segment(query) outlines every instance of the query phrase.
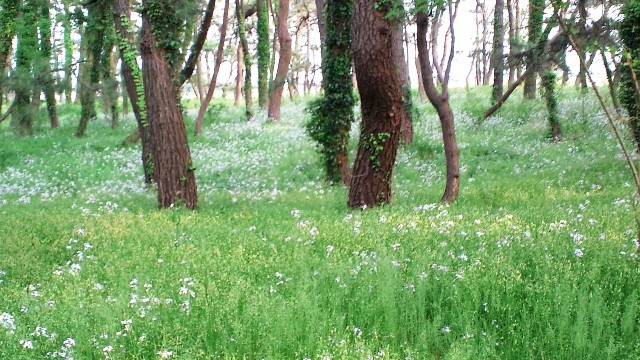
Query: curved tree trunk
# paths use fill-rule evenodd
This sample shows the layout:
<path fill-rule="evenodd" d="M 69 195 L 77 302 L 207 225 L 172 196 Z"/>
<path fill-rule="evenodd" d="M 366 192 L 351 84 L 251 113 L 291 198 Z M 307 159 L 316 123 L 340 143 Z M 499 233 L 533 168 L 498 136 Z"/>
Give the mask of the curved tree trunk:
<path fill-rule="evenodd" d="M 291 45 L 291 37 L 288 30 L 289 0 L 279 0 L 277 31 L 280 48 L 278 64 L 276 75 L 271 88 L 268 107 L 268 119 L 275 121 L 279 121 L 282 95 L 287 78 L 289 68 L 289 64 L 292 56 Z"/>
<path fill-rule="evenodd" d="M 213 74 L 206 94 L 204 98 L 201 102 L 195 125 L 195 135 L 201 134 L 205 113 L 213 97 L 217 81 L 219 71 L 222 61 L 224 46 L 226 38 L 227 25 L 228 21 L 229 0 L 225 1 L 223 16 L 223 21 L 220 27 L 220 38 L 216 54 Z"/>
<path fill-rule="evenodd" d="M 250 121 L 253 117 L 253 104 L 252 95 L 251 72 L 251 56 L 249 49 L 245 26 L 245 20 L 242 0 L 236 0 L 236 15 L 238 26 L 238 32 L 243 54 L 245 72 L 244 93 L 246 110 L 245 111 L 247 121 Z"/>
<path fill-rule="evenodd" d="M 348 201 L 348 206 L 352 208 L 377 206 L 390 202 L 392 196 L 391 189 L 392 178 L 399 141 L 400 125 L 405 114 L 402 93 L 402 85 L 393 65 L 393 25 L 384 12 L 376 10 L 376 0 L 355 0 L 352 27 L 352 44 L 354 64 L 361 101 L 362 127 L 357 155 L 353 169 Z"/>
<path fill-rule="evenodd" d="M 182 205 L 191 209 L 197 208 L 197 191 L 194 170 L 187 141 L 186 132 L 183 116 L 178 103 L 175 82 L 171 75 L 171 69 L 165 55 L 165 51 L 157 45 L 158 41 L 155 36 L 147 13 L 143 13 L 141 52 L 143 67 L 142 71 L 152 148 L 154 169 L 156 176 L 158 199 L 158 207 L 165 208 Z"/>
<path fill-rule="evenodd" d="M 456 140 L 455 132 L 454 117 L 449 102 L 447 90 L 448 81 L 444 81 L 442 94 L 439 94 L 433 81 L 433 73 L 427 40 L 427 36 L 429 20 L 427 14 L 423 11 L 419 11 L 416 16 L 417 28 L 417 45 L 418 51 L 425 89 L 428 97 L 430 101 L 437 111 L 441 124 L 446 162 L 446 184 L 444 193 L 442 197 L 442 201 L 449 203 L 457 200 L 459 189 L 459 151 Z M 453 6 L 450 2 L 449 6 Z"/>

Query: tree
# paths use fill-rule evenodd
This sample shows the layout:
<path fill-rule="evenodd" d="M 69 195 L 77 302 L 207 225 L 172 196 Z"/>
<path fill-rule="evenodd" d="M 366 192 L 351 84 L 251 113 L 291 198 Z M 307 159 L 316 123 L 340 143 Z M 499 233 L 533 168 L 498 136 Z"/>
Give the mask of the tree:
<path fill-rule="evenodd" d="M 492 102 L 497 101 L 502 96 L 503 92 L 504 56 L 504 48 L 503 44 L 504 38 L 504 0 L 496 0 L 494 11 L 494 33 L 493 40 L 492 59 L 494 70 L 494 79 L 492 89 Z"/>
<path fill-rule="evenodd" d="M 268 119 L 276 121 L 280 120 L 280 109 L 283 90 L 288 78 L 289 66 L 292 57 L 291 38 L 288 28 L 289 6 L 289 0 L 279 0 L 278 5 L 277 28 L 278 39 L 280 47 L 278 65 L 275 78 L 270 90 L 268 109 Z"/>
<path fill-rule="evenodd" d="M 537 67 L 542 55 L 537 45 L 540 40 L 542 32 L 543 14 L 545 6 L 545 0 L 530 0 L 529 5 L 528 34 L 528 42 L 529 46 L 532 50 L 526 59 L 526 70 Z M 536 95 L 536 87 L 537 71 L 530 71 L 524 82 L 524 97 L 530 99 L 534 99 Z"/>
<path fill-rule="evenodd" d="M 39 4 L 40 16 L 38 20 L 38 29 L 40 37 L 40 60 L 38 66 L 37 73 L 43 85 L 43 91 L 45 95 L 46 106 L 50 121 L 51 128 L 57 128 L 59 124 L 55 94 L 55 86 L 54 79 L 52 75 L 51 59 L 52 53 L 52 37 L 51 28 L 52 24 L 51 17 L 49 10 L 51 6 L 50 0 L 41 0 Z"/>
<path fill-rule="evenodd" d="M 440 92 L 439 93 L 433 81 L 433 72 L 432 63 L 438 59 L 431 59 L 427 40 L 429 18 L 425 10 L 426 4 L 423 3 L 416 15 L 417 31 L 417 41 L 418 55 L 420 62 L 425 90 L 430 101 L 437 111 L 441 124 L 445 155 L 446 163 L 446 183 L 442 201 L 449 203 L 457 200 L 459 189 L 459 151 L 456 140 L 454 118 L 449 101 L 448 86 L 453 57 L 455 53 L 454 49 L 455 39 L 453 25 L 457 12 L 459 1 L 447 0 L 446 8 L 441 4 L 435 11 L 436 16 L 446 12 L 448 16 L 449 30 L 451 34 L 451 40 L 450 50 Z M 437 29 L 432 29 L 432 39 L 433 33 Z"/>
<path fill-rule="evenodd" d="M 17 131 L 22 136 L 32 135 L 35 112 L 31 102 L 34 95 L 34 88 L 35 80 L 32 66 L 37 57 L 38 49 L 37 24 L 38 8 L 35 0 L 30 0 L 24 2 L 19 9 L 18 21 L 16 30 L 17 34 L 16 63 L 15 71 L 12 77 L 12 85 L 13 85 L 15 108 L 13 112 L 12 125 Z"/>
<path fill-rule="evenodd" d="M 236 0 L 236 15 L 238 26 L 238 31 L 242 52 L 244 59 L 245 77 L 244 90 L 245 106 L 246 108 L 245 113 L 247 121 L 251 120 L 253 116 L 252 84 L 251 81 L 251 56 L 249 49 L 245 25 L 245 19 L 243 7 L 243 0 Z"/>
<path fill-rule="evenodd" d="M 137 124 L 137 128 L 142 144 L 142 166 L 144 174 L 145 184 L 151 185 L 153 180 L 153 163 L 150 132 L 147 120 L 147 113 L 145 99 L 145 92 L 143 83 L 142 72 L 138 66 L 137 59 L 139 55 L 137 46 L 134 42 L 133 27 L 130 18 L 130 4 L 129 0 L 115 0 L 113 12 L 117 43 L 120 55 L 122 66 L 121 68 L 125 86 Z"/>
<path fill-rule="evenodd" d="M 636 147 L 640 153 L 640 88 L 638 82 L 638 77 L 640 73 L 640 37 L 637 35 L 640 34 L 640 0 L 631 0 L 622 7 L 623 18 L 619 29 L 624 51 L 626 57 L 621 65 L 621 74 L 618 98 L 621 104 L 627 112 L 629 117 L 629 125 Z"/>
<path fill-rule="evenodd" d="M 220 38 L 216 54 L 213 74 L 209 86 L 208 90 L 203 100 L 202 100 L 196 120 L 195 131 L 195 135 L 199 135 L 201 132 L 205 113 L 214 93 L 217 81 L 217 78 L 222 61 L 227 28 L 229 7 L 229 0 L 225 0 L 222 23 L 220 27 Z"/>
<path fill-rule="evenodd" d="M 269 39 L 269 8 L 266 0 L 257 0 L 257 14 L 258 18 L 257 25 L 257 52 L 258 74 L 258 105 L 262 108 L 266 107 L 267 105 L 269 95 L 268 88 L 268 75 L 270 58 Z M 246 52 L 245 50 L 246 56 L 250 56 L 247 50 Z"/>
<path fill-rule="evenodd" d="M 382 3 L 375 0 L 355 0 L 352 24 L 352 44 L 354 65 L 361 102 L 362 123 L 357 155 L 354 164 L 348 200 L 348 206 L 352 208 L 376 206 L 390 202 L 392 196 L 391 189 L 392 178 L 399 141 L 400 124 L 405 113 L 402 91 L 402 82 L 394 68 L 388 65 L 393 63 L 393 35 L 394 24 L 391 1 Z"/>
<path fill-rule="evenodd" d="M 172 76 L 173 68 L 171 62 L 175 50 L 176 24 L 180 23 L 176 13 L 176 3 L 168 0 L 143 0 L 142 5 L 142 31 L 141 50 L 143 67 L 142 71 L 152 149 L 154 171 L 158 195 L 158 207 L 165 208 L 182 205 L 191 209 L 197 208 L 197 192 L 194 168 L 191 159 L 182 112 L 179 105 L 179 98 L 177 93 L 176 78 Z"/>
<path fill-rule="evenodd" d="M 7 0 L 2 0 L 0 3 L 0 94 L 3 94 L 5 85 L 7 78 L 6 69 L 11 52 L 13 48 L 13 41 L 16 34 L 16 21 L 19 11 L 19 4 L 17 1 Z M 3 97 L 0 95 L 0 110 L 2 107 Z"/>
<path fill-rule="evenodd" d="M 553 143 L 561 141 L 561 131 L 557 106 L 557 97 L 555 88 L 556 86 L 556 76 L 554 72 L 548 69 L 541 77 L 541 83 L 543 90 L 543 94 L 547 110 L 548 126 L 548 137 Z"/>
<path fill-rule="evenodd" d="M 308 104 L 307 110 L 312 117 L 306 126 L 307 133 L 319 146 L 319 151 L 322 155 L 327 179 L 330 183 L 341 183 L 347 186 L 351 180 L 348 158 L 348 152 L 349 132 L 354 119 L 353 109 L 355 101 L 353 95 L 353 84 L 351 70 L 352 59 L 351 52 L 351 30 L 352 0 L 326 0 L 326 31 L 322 54 L 322 86 L 325 94 Z"/>

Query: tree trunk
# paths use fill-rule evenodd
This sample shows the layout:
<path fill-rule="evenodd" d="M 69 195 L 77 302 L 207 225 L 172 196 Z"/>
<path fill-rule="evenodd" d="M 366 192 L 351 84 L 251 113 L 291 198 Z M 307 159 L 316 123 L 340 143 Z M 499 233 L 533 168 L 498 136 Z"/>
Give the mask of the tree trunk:
<path fill-rule="evenodd" d="M 214 69 L 212 77 L 205 97 L 201 101 L 201 105 L 197 117 L 195 127 L 195 135 L 200 135 L 202 130 L 203 119 L 209 104 L 214 94 L 217 81 L 217 78 L 222 61 L 227 28 L 229 5 L 229 0 L 225 1 L 223 16 L 223 21 L 220 27 L 220 38 L 216 54 Z"/>
<path fill-rule="evenodd" d="M 500 98 L 503 92 L 504 54 L 504 47 L 503 43 L 504 39 L 504 18 L 503 14 L 504 4 L 504 0 L 496 0 L 494 12 L 494 31 L 492 57 L 493 55 L 494 76 L 492 90 L 492 101 L 495 102 Z"/>
<path fill-rule="evenodd" d="M 63 85 L 65 97 L 65 102 L 69 104 L 72 102 L 72 90 L 73 92 L 72 80 L 73 47 L 73 41 L 71 35 L 72 31 L 70 6 L 71 0 L 63 0 L 64 13 L 63 24 L 63 31 L 64 53 L 65 60 L 64 65 L 64 74 Z"/>
<path fill-rule="evenodd" d="M 459 150 L 457 146 L 453 113 L 449 103 L 448 92 L 448 81 L 444 82 L 441 95 L 439 94 L 433 82 L 433 72 L 427 42 L 427 37 L 429 20 L 427 14 L 423 11 L 419 11 L 416 16 L 417 28 L 417 42 L 418 54 L 423 75 L 424 86 L 428 97 L 438 114 L 441 123 L 446 163 L 446 181 L 445 190 L 441 200 L 449 204 L 457 199 L 459 190 Z M 452 6 L 451 1 L 448 6 Z M 450 23 L 450 28 L 454 25 Z"/>
<path fill-rule="evenodd" d="M 243 54 L 242 47 L 239 40 L 237 48 L 237 65 L 236 80 L 236 84 L 234 94 L 234 105 L 239 107 L 242 96 L 244 76 L 244 59 Z"/>
<path fill-rule="evenodd" d="M 152 28 L 150 14 L 143 12 L 142 39 L 140 47 L 141 51 L 143 67 L 142 71 L 152 148 L 154 169 L 156 176 L 158 199 L 158 207 L 165 208 L 183 205 L 191 210 L 197 208 L 197 191 L 194 170 L 187 141 L 186 132 L 183 116 L 178 103 L 175 82 L 171 75 L 171 68 L 166 58 L 164 50 L 158 46 L 158 40 Z"/>
<path fill-rule="evenodd" d="M 515 55 L 516 47 L 515 49 L 516 37 L 516 27 L 517 27 L 515 18 L 513 0 L 506 0 L 509 27 L 508 30 L 509 56 L 508 66 L 509 70 L 508 81 L 508 85 L 512 84 L 515 79 L 516 67 Z M 517 2 L 518 0 L 514 0 Z"/>
<path fill-rule="evenodd" d="M 387 16 L 386 11 L 376 10 L 376 0 L 355 0 L 352 27 L 352 42 L 353 56 L 358 88 L 361 100 L 362 126 L 357 155 L 353 169 L 348 201 L 348 206 L 352 208 L 377 206 L 390 202 L 392 196 L 391 189 L 392 178 L 399 141 L 400 126 L 405 112 L 402 94 L 402 83 L 393 67 L 388 65 L 393 64 L 393 25 Z"/>
<path fill-rule="evenodd" d="M 326 25 L 325 8 L 326 0 L 315 0 L 316 8 L 317 24 L 320 36 L 321 46 L 321 50 L 324 45 L 326 37 Z"/>
<path fill-rule="evenodd" d="M 17 30 L 16 69 L 14 73 L 14 78 L 15 108 L 13 112 L 11 125 L 16 129 L 20 136 L 27 136 L 33 134 L 33 125 L 35 114 L 33 110 L 32 101 L 34 89 L 34 79 L 32 69 L 32 65 L 38 51 L 37 22 L 37 8 L 32 1 L 27 1 L 22 7 L 20 16 L 22 17 L 22 24 Z"/>
<path fill-rule="evenodd" d="M 541 60 L 541 55 L 537 49 L 541 34 L 542 34 L 542 26 L 544 6 L 545 0 L 530 0 L 529 5 L 528 36 L 528 43 L 531 50 L 530 55 L 527 59 L 526 64 L 527 69 L 538 66 L 538 62 Z M 537 71 L 531 71 L 524 81 L 524 97 L 528 99 L 534 99 L 536 96 L 536 89 Z"/>
<path fill-rule="evenodd" d="M 245 77 L 244 88 L 245 108 L 246 120 L 249 121 L 253 118 L 253 104 L 252 95 L 251 72 L 251 56 L 249 49 L 245 26 L 245 22 L 242 0 L 236 0 L 236 16 L 238 24 L 238 31 L 242 50 L 244 58 Z"/>
<path fill-rule="evenodd" d="M 257 12 L 258 16 L 257 27 L 257 51 L 258 73 L 258 106 L 264 109 L 267 105 L 269 94 L 268 87 L 270 56 L 269 33 L 269 7 L 266 0 L 257 0 Z M 249 52 L 245 49 L 245 53 L 247 56 Z"/>
<path fill-rule="evenodd" d="M 121 70 L 128 96 L 136 119 L 138 132 L 142 143 L 142 153 L 141 157 L 144 176 L 145 184 L 151 185 L 153 180 L 153 161 L 151 149 L 151 141 L 150 132 L 148 126 L 142 73 L 139 68 L 136 60 L 138 56 L 138 52 L 137 48 L 134 44 L 134 35 L 129 30 L 130 24 L 130 5 L 129 0 L 115 0 L 114 7 L 114 21 L 121 61 Z"/>
<path fill-rule="evenodd" d="M 279 0 L 277 30 L 280 47 L 278 65 L 276 75 L 270 92 L 268 111 L 268 118 L 273 121 L 279 121 L 282 95 L 287 78 L 290 63 L 292 55 L 291 46 L 291 37 L 288 30 L 289 0 Z"/>
<path fill-rule="evenodd" d="M 393 50 L 394 63 L 398 78 L 399 78 L 402 84 L 403 101 L 405 112 L 405 116 L 402 117 L 402 121 L 400 129 L 400 142 L 404 144 L 410 144 L 413 140 L 413 118 L 412 120 L 413 105 L 411 97 L 411 85 L 410 81 L 407 61 L 404 55 L 403 24 L 396 24 L 393 33 Z"/>
<path fill-rule="evenodd" d="M 4 88 L 7 78 L 7 67 L 13 47 L 13 42 L 16 32 L 16 21 L 18 14 L 19 2 L 8 0 L 4 0 L 0 2 L 1 7 L 0 14 L 0 111 L 2 108 L 4 92 Z"/>

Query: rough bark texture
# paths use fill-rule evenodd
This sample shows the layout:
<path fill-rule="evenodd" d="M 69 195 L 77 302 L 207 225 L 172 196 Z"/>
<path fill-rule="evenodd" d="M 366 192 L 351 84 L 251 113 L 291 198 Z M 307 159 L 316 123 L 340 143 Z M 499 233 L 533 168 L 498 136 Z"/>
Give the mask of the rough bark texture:
<path fill-rule="evenodd" d="M 195 135 L 199 135 L 201 132 L 205 113 L 213 97 L 217 81 L 218 74 L 222 61 L 224 46 L 226 38 L 229 6 L 229 0 L 225 1 L 223 16 L 223 21 L 220 27 L 220 38 L 216 54 L 213 74 L 205 97 L 201 101 L 201 105 L 197 117 L 195 127 Z"/>
<path fill-rule="evenodd" d="M 326 0 L 315 0 L 317 21 L 317 24 L 319 31 L 321 43 L 321 49 L 325 43 L 326 35 L 325 8 Z"/>
<path fill-rule="evenodd" d="M 143 68 L 142 72 L 145 91 L 145 96 L 152 147 L 154 170 L 156 177 L 158 200 L 158 207 L 163 208 L 182 205 L 188 208 L 193 209 L 197 208 L 197 191 L 194 171 L 186 136 L 186 131 L 182 113 L 179 107 L 174 80 L 171 75 L 171 69 L 166 59 L 164 50 L 158 46 L 157 39 L 147 14 L 143 12 L 143 19 L 141 49 Z"/>
<path fill-rule="evenodd" d="M 257 52 L 258 74 L 258 104 L 261 108 L 265 108 L 268 104 L 269 93 L 268 90 L 268 79 L 270 59 L 269 30 L 269 8 L 267 0 L 257 0 L 257 13 L 258 17 L 257 24 Z M 244 54 L 248 54 L 247 50 Z"/>
<path fill-rule="evenodd" d="M 442 201 L 449 203 L 457 200 L 459 189 L 459 150 L 457 146 L 453 113 L 449 103 L 447 88 L 447 82 L 444 83 L 442 93 L 438 93 L 433 80 L 433 73 L 427 40 L 427 36 L 429 20 L 427 14 L 421 11 L 416 14 L 417 30 L 417 46 L 424 84 L 427 96 L 437 112 L 441 123 L 446 162 L 446 183 Z"/>
<path fill-rule="evenodd" d="M 127 24 L 130 20 L 130 4 L 129 0 L 115 0 L 114 5 L 114 21 L 120 57 L 122 61 L 121 70 L 128 97 L 136 119 L 138 132 L 142 146 L 142 153 L 141 157 L 143 170 L 144 174 L 145 184 L 152 185 L 153 173 L 150 132 L 148 128 L 146 108 L 144 101 L 144 89 L 142 79 L 142 74 L 135 61 L 137 50 L 134 46 L 134 36 L 129 30 Z"/>
<path fill-rule="evenodd" d="M 32 64 L 38 49 L 38 44 L 36 18 L 36 9 L 32 1 L 27 1 L 22 7 L 20 16 L 22 17 L 22 26 L 18 26 L 17 33 L 16 64 L 16 69 L 13 76 L 13 88 L 15 95 L 15 108 L 13 112 L 11 125 L 16 129 L 21 136 L 33 135 L 33 122 L 35 115 L 31 104 L 34 91 L 34 82 L 32 68 Z"/>
<path fill-rule="evenodd" d="M 392 196 L 391 189 L 392 178 L 399 141 L 400 124 L 405 113 L 402 97 L 402 85 L 393 66 L 393 24 L 386 18 L 387 12 L 376 10 L 376 0 L 355 0 L 354 7 L 352 29 L 352 44 L 354 64 L 361 101 L 362 124 L 357 156 L 354 165 L 348 201 L 348 206 L 352 208 L 377 206 L 390 202 Z"/>
<path fill-rule="evenodd" d="M 234 91 L 234 105 L 239 107 L 242 96 L 244 76 L 244 64 L 242 47 L 239 40 L 237 47 L 237 56 L 236 54 L 237 59 L 236 78 L 236 85 Z"/>
<path fill-rule="evenodd" d="M 279 45 L 280 47 L 278 64 L 275 78 L 271 88 L 268 109 L 268 119 L 275 121 L 279 121 L 282 95 L 287 78 L 290 63 L 292 55 L 291 44 L 292 40 L 288 30 L 289 0 L 279 0 L 277 29 Z"/>
<path fill-rule="evenodd" d="M 492 54 L 493 58 L 494 72 L 492 91 L 492 101 L 495 102 L 501 97 L 503 92 L 504 54 L 504 48 L 503 44 L 504 36 L 504 0 L 496 0 L 494 12 L 494 26 L 493 49 Z"/>

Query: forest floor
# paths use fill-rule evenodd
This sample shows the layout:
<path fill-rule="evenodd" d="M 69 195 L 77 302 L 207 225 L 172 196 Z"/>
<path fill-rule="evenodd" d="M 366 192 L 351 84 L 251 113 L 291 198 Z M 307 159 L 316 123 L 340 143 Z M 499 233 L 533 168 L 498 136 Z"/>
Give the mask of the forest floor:
<path fill-rule="evenodd" d="M 563 141 L 555 145 L 546 139 L 546 114 L 542 103 L 512 98 L 497 115 L 481 123 L 474 117 L 487 107 L 489 88 L 455 92 L 452 98 L 461 153 L 461 187 L 459 201 L 448 206 L 438 202 L 444 188 L 444 157 L 438 119 L 429 105 L 422 103 L 415 124 L 415 142 L 399 150 L 391 205 L 363 211 L 346 208 L 347 189 L 324 183 L 319 156 L 303 130 L 305 100 L 285 104 L 281 123 L 266 123 L 263 112 L 251 123 L 243 121 L 243 109 L 221 103 L 206 118 L 204 135 L 190 139 L 201 204 L 196 212 L 181 209 L 157 210 L 154 192 L 143 185 L 139 146 L 123 147 L 121 142 L 136 126 L 131 118 L 122 121 L 120 129 L 111 130 L 104 118 L 91 122 L 85 138 L 73 137 L 80 110 L 74 106 L 61 106 L 62 128 L 49 131 L 44 120 L 33 137 L 18 139 L 4 123 L 0 128 L 0 359 L 158 359 L 640 359 L 640 276 L 634 219 L 633 178 L 595 99 L 565 88 L 560 103 Z M 188 119 L 187 130 L 193 130 L 193 119 Z M 356 148 L 357 124 L 352 134 Z"/>

